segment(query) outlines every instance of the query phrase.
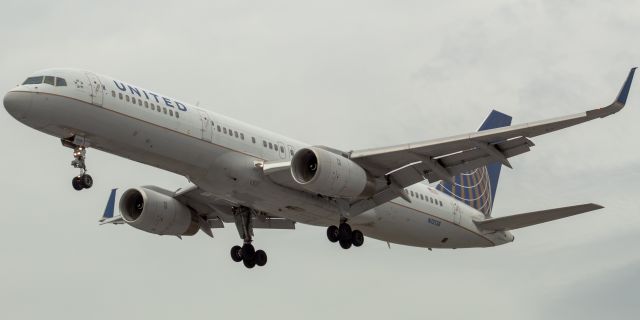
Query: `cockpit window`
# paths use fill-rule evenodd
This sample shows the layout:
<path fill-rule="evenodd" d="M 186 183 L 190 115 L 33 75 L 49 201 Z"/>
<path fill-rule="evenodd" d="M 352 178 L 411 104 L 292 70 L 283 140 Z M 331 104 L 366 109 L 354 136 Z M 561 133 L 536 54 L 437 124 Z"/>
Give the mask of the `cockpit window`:
<path fill-rule="evenodd" d="M 43 76 L 37 76 L 35 77 L 30 77 L 26 79 L 23 83 L 23 85 L 32 84 L 39 84 L 43 82 Z"/>
<path fill-rule="evenodd" d="M 46 84 L 55 85 L 55 78 L 52 76 L 45 76 L 44 79 L 44 83 Z"/>
<path fill-rule="evenodd" d="M 67 86 L 66 80 L 62 78 L 56 78 L 56 86 Z"/>

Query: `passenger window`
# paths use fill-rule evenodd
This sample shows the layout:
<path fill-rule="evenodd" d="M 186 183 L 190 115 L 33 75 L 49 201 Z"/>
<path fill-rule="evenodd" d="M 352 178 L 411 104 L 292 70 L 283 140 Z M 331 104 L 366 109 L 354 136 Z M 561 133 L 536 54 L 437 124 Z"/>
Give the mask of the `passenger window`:
<path fill-rule="evenodd" d="M 142 106 L 142 100 L 140 99 L 138 99 L 138 102 L 139 106 Z"/>
<path fill-rule="evenodd" d="M 175 114 L 176 118 L 179 118 L 179 114 L 176 110 Z"/>
<path fill-rule="evenodd" d="M 114 90 L 111 91 L 112 97 L 114 97 L 115 99 L 116 95 L 116 94 Z"/>
<path fill-rule="evenodd" d="M 167 114 L 167 110 L 168 109 L 164 108 L 163 109 L 164 114 Z"/>
<path fill-rule="evenodd" d="M 242 132 L 240 135 L 241 140 L 244 140 L 244 135 Z"/>
<path fill-rule="evenodd" d="M 158 105 L 156 110 L 157 110 L 158 113 L 162 112 L 161 111 L 161 107 Z"/>
<path fill-rule="evenodd" d="M 264 139 L 263 141 L 263 145 L 266 149 L 267 145 L 267 143 Z"/>
<path fill-rule="evenodd" d="M 123 98 L 123 94 L 121 93 L 119 93 L 119 99 L 122 100 Z"/>
<path fill-rule="evenodd" d="M 43 76 L 37 76 L 35 77 L 30 77 L 25 80 L 22 84 L 24 85 L 31 84 L 39 84 L 43 82 Z"/>
<path fill-rule="evenodd" d="M 67 86 L 66 80 L 62 78 L 56 78 L 56 86 Z M 115 95 L 114 96 L 115 98 Z"/>
<path fill-rule="evenodd" d="M 236 138 L 239 138 L 238 132 L 236 131 L 235 130 L 234 134 Z"/>
<path fill-rule="evenodd" d="M 155 111 L 155 106 L 152 102 L 151 106 L 151 110 L 154 111 Z"/>
<path fill-rule="evenodd" d="M 433 204 L 434 203 L 433 198 L 430 198 L 430 202 Z"/>
<path fill-rule="evenodd" d="M 227 134 L 227 130 L 226 127 L 223 127 L 223 133 L 226 134 Z"/>
<path fill-rule="evenodd" d="M 219 124 L 217 127 L 217 131 L 220 132 L 221 132 L 221 128 Z"/>
<path fill-rule="evenodd" d="M 133 104 L 136 104 L 136 98 L 134 97 L 131 98 Z"/>
<path fill-rule="evenodd" d="M 286 152 L 284 150 L 284 147 L 282 146 L 280 146 L 280 152 L 282 153 Z"/>
<path fill-rule="evenodd" d="M 231 137 L 233 137 L 233 130 L 229 129 L 229 131 L 228 132 Z"/>
<path fill-rule="evenodd" d="M 127 95 L 125 95 L 126 101 L 129 102 L 130 102 L 130 97 Z"/>
<path fill-rule="evenodd" d="M 144 104 L 145 108 L 149 108 L 149 105 L 147 101 L 144 101 Z"/>
<path fill-rule="evenodd" d="M 294 156 L 294 152 L 293 149 L 290 149 L 290 152 L 291 156 Z"/>
<path fill-rule="evenodd" d="M 442 201 L 439 201 L 440 206 L 444 206 L 443 205 Z"/>
<path fill-rule="evenodd" d="M 169 115 L 172 116 L 173 116 L 173 111 L 171 110 L 169 110 Z"/>
<path fill-rule="evenodd" d="M 421 193 L 420 195 L 420 199 L 423 200 L 424 200 L 424 197 Z"/>
<path fill-rule="evenodd" d="M 44 84 L 48 84 L 54 86 L 55 84 L 55 78 L 52 76 L 45 76 L 44 79 Z"/>
<path fill-rule="evenodd" d="M 256 142 L 256 141 L 255 137 L 252 137 L 252 143 L 255 144 Z"/>
<path fill-rule="evenodd" d="M 268 144 L 270 149 L 273 149 L 273 145 L 270 141 Z"/>

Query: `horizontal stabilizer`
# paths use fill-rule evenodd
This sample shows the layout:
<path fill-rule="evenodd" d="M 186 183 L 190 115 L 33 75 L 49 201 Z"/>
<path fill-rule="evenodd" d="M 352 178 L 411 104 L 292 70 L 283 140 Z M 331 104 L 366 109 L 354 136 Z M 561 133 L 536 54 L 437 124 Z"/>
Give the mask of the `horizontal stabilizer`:
<path fill-rule="evenodd" d="M 602 206 L 591 203 L 589 204 L 585 204 L 559 208 L 532 212 L 478 221 L 474 222 L 480 229 L 499 231 L 516 229 L 530 226 L 555 220 L 603 208 Z"/>
<path fill-rule="evenodd" d="M 118 189 L 114 187 L 111 191 L 110 195 L 108 199 L 107 204 L 102 217 L 99 221 L 99 225 L 110 224 L 121 224 L 125 223 L 122 217 L 120 215 L 114 216 L 115 211 L 116 193 Z"/>

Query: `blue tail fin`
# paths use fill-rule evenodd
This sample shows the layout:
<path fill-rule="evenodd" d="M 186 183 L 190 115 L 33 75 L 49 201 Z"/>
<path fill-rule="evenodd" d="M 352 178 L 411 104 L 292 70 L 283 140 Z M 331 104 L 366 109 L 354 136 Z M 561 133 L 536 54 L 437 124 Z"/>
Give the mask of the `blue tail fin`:
<path fill-rule="evenodd" d="M 438 184 L 437 189 L 474 208 L 482 212 L 487 216 L 490 216 L 496 193 L 500 173 L 502 165 L 500 162 L 496 162 L 469 172 L 462 173 L 450 181 L 442 181 Z M 497 111 L 492 110 L 478 130 L 480 131 L 508 126 L 511 124 L 512 117 Z"/>
<path fill-rule="evenodd" d="M 111 191 L 104 213 L 103 214 L 102 220 L 113 218 L 114 216 L 115 204 L 117 187 Z"/>

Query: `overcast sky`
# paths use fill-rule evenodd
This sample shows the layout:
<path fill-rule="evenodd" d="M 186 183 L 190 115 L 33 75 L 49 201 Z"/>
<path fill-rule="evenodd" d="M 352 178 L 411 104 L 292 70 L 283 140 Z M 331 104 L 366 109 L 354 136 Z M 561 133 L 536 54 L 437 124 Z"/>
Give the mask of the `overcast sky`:
<path fill-rule="evenodd" d="M 95 181 L 94 188 L 77 193 L 69 181 L 78 172 L 69 165 L 73 154 L 55 138 L 32 130 L 0 110 L 0 133 L 5 139 L 0 167 L 3 208 L 0 218 L 0 317 L 4 319 L 112 319 L 116 317 L 154 319 L 252 318 L 353 319 L 603 319 L 636 319 L 640 309 L 637 298 L 640 287 L 640 155 L 638 139 L 640 135 L 640 81 L 634 82 L 626 109 L 614 116 L 535 139 L 533 151 L 511 160 L 515 170 L 503 169 L 493 214 L 498 216 L 588 202 L 605 205 L 603 210 L 514 232 L 515 243 L 490 249 L 434 250 L 397 246 L 370 239 L 361 248 L 345 251 L 327 241 L 324 229 L 299 225 L 296 231 L 256 231 L 256 245 L 269 253 L 268 267 L 248 270 L 230 260 L 229 247 L 241 243 L 233 225 L 216 232 L 215 240 L 201 234 L 191 238 L 159 237 L 125 226 L 97 226 L 111 188 L 153 184 L 173 190 L 187 184 L 186 178 L 90 149 L 87 163 Z M 36 70 L 51 67 L 75 67 L 109 75 L 310 143 L 349 150 L 429 139 L 475 130 L 492 107 L 511 115 L 516 123 L 569 114 L 608 104 L 615 97 L 630 67 L 640 64 L 640 4 L 636 1 L 328 1 L 183 1 L 167 4 L 150 1 L 102 1 L 98 6 L 85 1 L 8 1 L 0 9 L 0 90 L 6 92 Z"/>

